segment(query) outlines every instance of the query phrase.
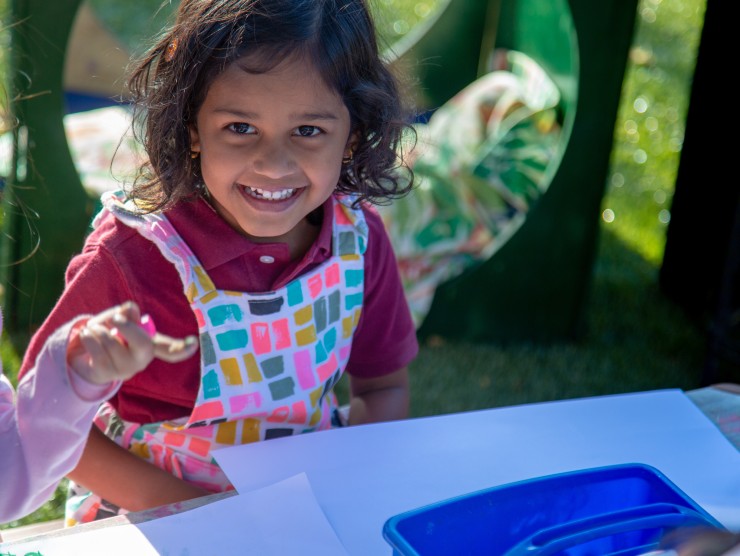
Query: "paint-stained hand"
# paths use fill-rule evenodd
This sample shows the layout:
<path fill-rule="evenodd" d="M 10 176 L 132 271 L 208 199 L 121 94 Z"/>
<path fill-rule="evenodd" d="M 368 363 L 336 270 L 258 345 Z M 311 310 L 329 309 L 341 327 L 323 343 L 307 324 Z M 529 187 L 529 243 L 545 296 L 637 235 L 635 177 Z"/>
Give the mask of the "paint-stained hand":
<path fill-rule="evenodd" d="M 142 317 L 139 307 L 134 302 L 128 302 L 102 312 L 74 327 L 67 348 L 67 362 L 71 369 L 88 382 L 102 384 L 117 380 L 126 380 L 147 367 L 154 357 L 169 362 L 178 362 L 189 358 L 197 351 L 198 345 L 195 337 L 173 338 L 156 331 L 154 325 L 148 317 Z"/>

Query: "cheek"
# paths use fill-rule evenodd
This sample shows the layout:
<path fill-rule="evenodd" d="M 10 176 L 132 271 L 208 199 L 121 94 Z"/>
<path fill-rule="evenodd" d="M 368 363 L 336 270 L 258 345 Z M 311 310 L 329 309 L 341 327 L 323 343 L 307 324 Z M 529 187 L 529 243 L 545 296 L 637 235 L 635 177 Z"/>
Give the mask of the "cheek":
<path fill-rule="evenodd" d="M 201 160 L 202 166 L 207 166 L 214 172 L 227 171 L 238 165 L 243 164 L 246 158 L 243 150 L 224 148 L 209 148 L 208 144 L 203 144 L 201 155 Z"/>
<path fill-rule="evenodd" d="M 328 157 L 315 166 L 316 175 L 321 177 L 322 181 L 331 182 L 332 187 L 338 181 L 341 174 L 342 163 L 340 158 L 336 159 L 332 156 L 330 160 Z"/>
<path fill-rule="evenodd" d="M 223 184 L 233 182 L 238 171 L 234 163 L 227 157 L 224 157 L 222 153 L 215 153 L 211 152 L 200 157 L 200 168 L 203 181 L 210 187 L 218 187 Z"/>
<path fill-rule="evenodd" d="M 338 176 L 341 171 L 343 153 L 343 149 L 338 149 L 333 146 L 328 148 L 313 150 L 299 151 L 294 153 L 294 162 L 307 174 L 311 174 L 316 177 L 322 176 L 326 177 L 330 177 L 334 175 Z"/>

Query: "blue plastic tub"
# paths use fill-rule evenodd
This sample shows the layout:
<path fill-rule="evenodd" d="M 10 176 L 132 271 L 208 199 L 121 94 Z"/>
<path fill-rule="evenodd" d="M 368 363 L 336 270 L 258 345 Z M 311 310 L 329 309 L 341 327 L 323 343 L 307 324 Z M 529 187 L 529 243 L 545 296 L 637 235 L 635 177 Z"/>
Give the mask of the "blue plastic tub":
<path fill-rule="evenodd" d="M 384 525 L 383 534 L 395 555 L 412 556 L 483 554 L 499 556 L 542 556 L 549 555 L 572 556 L 636 556 L 656 549 L 660 539 L 666 532 L 677 527 L 706 526 L 722 528 L 720 524 L 655 468 L 640 464 L 627 464 L 565 473 L 514 483 L 480 491 L 427 506 L 392 517 Z"/>

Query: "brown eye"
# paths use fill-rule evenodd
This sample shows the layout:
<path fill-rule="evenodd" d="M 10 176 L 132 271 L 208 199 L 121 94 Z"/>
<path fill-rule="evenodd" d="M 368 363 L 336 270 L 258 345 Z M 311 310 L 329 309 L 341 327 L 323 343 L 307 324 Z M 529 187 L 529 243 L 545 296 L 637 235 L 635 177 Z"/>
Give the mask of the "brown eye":
<path fill-rule="evenodd" d="M 234 123 L 229 125 L 229 129 L 235 133 L 240 134 L 247 134 L 254 133 L 254 127 L 247 123 L 240 122 Z"/>
<path fill-rule="evenodd" d="M 306 125 L 302 126 L 299 126 L 296 131 L 298 136 L 305 137 L 312 137 L 317 135 L 321 133 L 321 129 L 315 126 Z"/>

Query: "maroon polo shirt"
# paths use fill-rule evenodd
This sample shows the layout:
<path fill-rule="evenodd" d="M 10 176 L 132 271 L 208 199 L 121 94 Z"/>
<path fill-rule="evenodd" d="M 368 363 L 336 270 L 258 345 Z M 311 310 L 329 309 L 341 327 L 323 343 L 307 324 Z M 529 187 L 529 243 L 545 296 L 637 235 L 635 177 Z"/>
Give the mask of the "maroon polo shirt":
<path fill-rule="evenodd" d="M 166 260 L 157 247 L 134 230 L 108 214 L 86 240 L 82 253 L 73 258 L 67 269 L 65 290 L 47 319 L 31 340 L 20 370 L 21 377 L 31 366 L 46 340 L 57 327 L 82 314 L 94 314 L 128 300 L 136 301 L 143 312 L 151 315 L 160 332 L 176 337 L 198 334 L 196 319 L 183 292 L 182 282 L 173 264 Z M 182 202 L 167 212 L 168 218 L 201 262 L 218 289 L 256 293 L 272 291 L 324 262 L 331 255 L 332 215 L 330 200 L 322 206 L 324 217 L 318 237 L 303 258 L 291 261 L 285 243 L 254 243 L 236 232 L 201 198 L 193 202 Z M 404 295 L 393 250 L 381 219 L 374 209 L 364 208 L 369 234 L 366 254 L 363 310 L 353 341 L 347 372 L 354 376 L 367 378 L 381 376 L 403 368 L 416 356 L 418 349 L 415 330 Z M 147 369 L 125 382 L 111 402 L 124 420 L 148 423 L 188 416 L 194 405 L 200 382 L 200 363 L 198 354 L 183 363 L 171 364 L 155 359 Z"/>

